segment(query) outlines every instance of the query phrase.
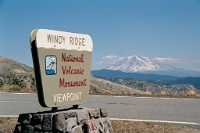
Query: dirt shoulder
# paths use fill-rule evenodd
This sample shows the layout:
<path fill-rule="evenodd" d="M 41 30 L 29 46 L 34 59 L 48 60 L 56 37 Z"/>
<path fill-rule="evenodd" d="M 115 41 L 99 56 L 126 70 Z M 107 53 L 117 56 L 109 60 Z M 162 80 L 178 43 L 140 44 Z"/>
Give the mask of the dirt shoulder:
<path fill-rule="evenodd" d="M 161 123 L 142 122 L 140 122 L 122 121 L 111 120 L 113 121 L 111 121 L 114 132 L 115 133 L 200 133 L 200 130 L 198 129 L 186 126 L 176 125 Z M 15 127 L 17 123 L 18 118 L 0 118 L 0 133 L 13 133 Z"/>
<path fill-rule="evenodd" d="M 161 123 L 145 122 L 141 122 L 123 121 L 117 121 L 113 120 L 115 121 L 111 121 L 114 132 L 115 133 L 200 133 L 200 130 L 198 129 L 186 126 L 171 124 Z"/>

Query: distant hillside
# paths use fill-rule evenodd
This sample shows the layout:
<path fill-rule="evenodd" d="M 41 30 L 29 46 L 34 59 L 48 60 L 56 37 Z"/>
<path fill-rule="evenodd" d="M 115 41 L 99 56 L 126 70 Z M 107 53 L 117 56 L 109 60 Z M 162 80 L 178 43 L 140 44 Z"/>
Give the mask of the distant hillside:
<path fill-rule="evenodd" d="M 150 74 L 133 73 L 129 73 L 116 70 L 108 70 L 105 69 L 101 70 L 94 70 L 92 71 L 92 75 L 93 75 L 97 77 L 108 78 L 108 79 L 113 78 L 131 78 L 135 80 L 150 81 L 158 82 L 161 81 L 166 80 L 170 80 L 174 81 L 174 80 L 178 79 L 178 77 L 166 75 Z"/>
<path fill-rule="evenodd" d="M 112 70 L 108 70 L 102 69 L 104 70 L 94 70 L 92 71 L 92 75 L 94 75 L 94 76 L 106 79 L 113 81 L 114 81 L 114 79 L 134 80 L 144 81 L 152 83 L 156 83 L 156 84 L 169 86 L 172 85 L 183 85 L 183 84 L 187 85 L 191 85 L 195 87 L 195 88 L 200 90 L 200 77 L 187 77 L 183 78 L 172 76 L 167 75 L 151 74 L 132 73 L 128 73 L 120 71 Z"/>
<path fill-rule="evenodd" d="M 196 88 L 200 90 L 200 77 L 187 77 L 185 78 L 178 78 L 177 80 L 173 81 L 169 82 L 171 81 L 168 81 L 169 84 L 188 84 L 192 85 Z"/>
<path fill-rule="evenodd" d="M 36 86 L 34 72 L 33 68 L 19 62 L 3 57 L 0 56 L 0 91 L 11 91 L 26 92 L 24 91 L 35 92 L 36 90 Z M 133 88 L 128 87 L 121 85 L 105 80 L 97 78 L 91 77 L 91 83 L 90 94 L 143 94 L 144 92 L 137 90 Z"/>
<path fill-rule="evenodd" d="M 193 90 L 195 90 L 196 94 L 199 94 L 200 92 L 199 90 L 196 90 L 194 86 L 189 84 L 173 84 L 165 85 L 161 84 L 153 83 L 142 81 L 135 80 L 131 79 L 121 79 L 115 78 L 113 79 L 108 79 L 111 81 L 115 83 L 123 85 L 129 87 L 134 88 L 141 91 L 146 92 L 147 95 L 163 95 L 178 96 L 187 95 L 188 91 Z"/>
<path fill-rule="evenodd" d="M 6 89 L 6 88 L 10 88 L 11 89 L 10 91 L 14 90 L 15 89 L 19 90 L 19 88 L 27 89 L 27 88 L 35 90 L 35 80 L 34 75 L 33 68 L 30 67 L 26 65 L 16 61 L 0 56 L 0 87 Z M 23 89 L 22 91 L 24 91 Z"/>
<path fill-rule="evenodd" d="M 125 95 L 140 94 L 144 94 L 144 92 L 136 89 L 133 87 L 129 87 L 115 83 L 112 82 L 107 80 L 97 78 L 93 77 L 91 79 L 91 86 L 90 93 L 103 94 L 121 94 Z"/>
<path fill-rule="evenodd" d="M 0 75 L 2 75 L 6 76 L 12 73 L 13 74 L 33 74 L 33 68 L 21 63 L 7 58 L 0 56 Z"/>

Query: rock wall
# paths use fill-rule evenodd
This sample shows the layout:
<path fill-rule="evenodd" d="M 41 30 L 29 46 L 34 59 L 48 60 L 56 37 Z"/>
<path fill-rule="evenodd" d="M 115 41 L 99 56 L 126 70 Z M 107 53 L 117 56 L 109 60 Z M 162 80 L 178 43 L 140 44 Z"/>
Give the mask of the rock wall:
<path fill-rule="evenodd" d="M 88 108 L 83 108 L 81 109 L 71 109 L 55 111 L 50 111 L 34 113 L 20 114 L 18 120 L 18 124 L 16 125 L 14 133 L 44 133 L 42 132 L 49 133 L 113 133 L 113 130 L 109 119 L 107 115 L 107 111 L 103 108 L 92 109 Z"/>

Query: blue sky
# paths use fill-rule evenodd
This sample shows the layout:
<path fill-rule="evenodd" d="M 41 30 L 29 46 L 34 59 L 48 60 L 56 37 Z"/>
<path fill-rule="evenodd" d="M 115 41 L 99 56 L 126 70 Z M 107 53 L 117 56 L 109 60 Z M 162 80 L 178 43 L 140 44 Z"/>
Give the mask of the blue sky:
<path fill-rule="evenodd" d="M 44 29 L 59 30 L 63 31 L 88 34 L 92 37 L 94 46 L 93 53 L 93 63 L 105 56 L 110 55 L 124 56 L 137 55 L 149 57 L 175 58 L 191 60 L 200 60 L 200 0 L 37 0 L 0 0 L 0 56 L 7 57 L 21 62 L 30 66 L 32 66 L 32 59 L 29 41 L 31 31 L 35 29 Z M 199 64 L 194 64 L 196 70 Z"/>

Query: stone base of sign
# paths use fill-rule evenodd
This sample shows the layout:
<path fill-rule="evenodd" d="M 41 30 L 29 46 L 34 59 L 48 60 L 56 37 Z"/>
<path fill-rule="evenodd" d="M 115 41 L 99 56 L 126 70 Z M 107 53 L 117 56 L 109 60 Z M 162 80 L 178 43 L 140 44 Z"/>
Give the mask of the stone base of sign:
<path fill-rule="evenodd" d="M 110 120 L 108 118 L 106 109 L 102 108 L 93 109 L 87 108 L 80 108 L 78 109 L 71 109 L 54 111 L 50 111 L 34 113 L 20 114 L 18 120 L 18 124 L 16 125 L 14 133 L 44 133 L 42 132 L 49 133 L 113 133 L 113 131 Z"/>

